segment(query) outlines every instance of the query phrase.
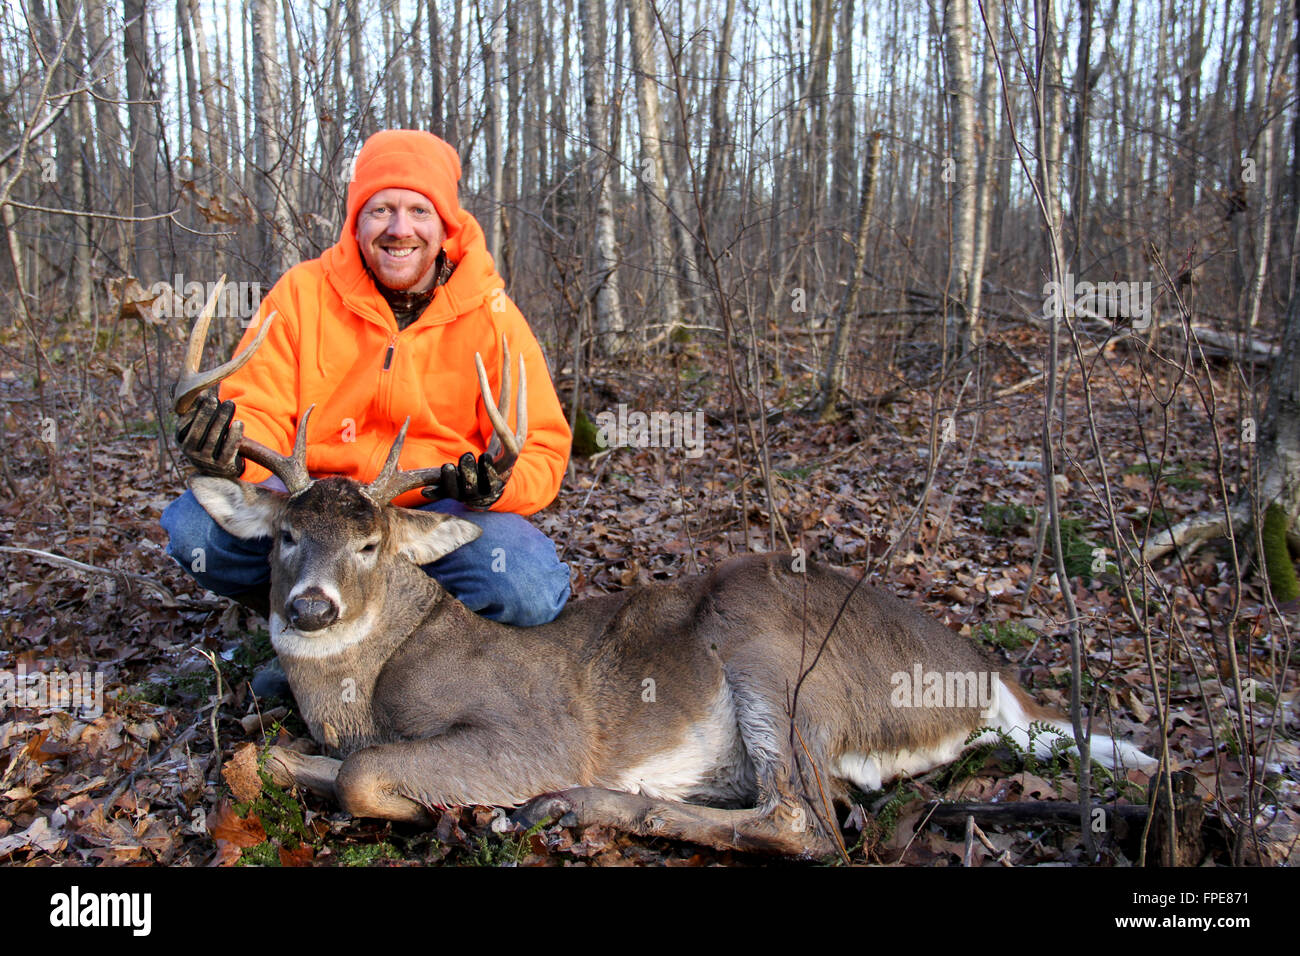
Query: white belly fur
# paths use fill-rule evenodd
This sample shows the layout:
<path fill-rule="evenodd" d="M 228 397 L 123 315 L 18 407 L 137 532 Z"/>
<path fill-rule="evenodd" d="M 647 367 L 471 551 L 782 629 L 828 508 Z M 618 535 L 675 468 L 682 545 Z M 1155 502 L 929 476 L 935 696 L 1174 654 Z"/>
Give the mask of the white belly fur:
<path fill-rule="evenodd" d="M 724 682 L 704 718 L 688 728 L 682 741 L 674 748 L 656 755 L 623 773 L 610 784 L 611 788 L 642 794 L 655 799 L 728 804 L 743 804 L 752 798 L 756 789 L 753 767 L 746 754 L 739 732 L 735 708 L 727 687 Z"/>
<path fill-rule="evenodd" d="M 897 777 L 922 773 L 952 761 L 966 749 L 985 743 L 997 743 L 1000 737 L 990 730 L 966 744 L 969 733 L 959 732 L 930 748 L 906 749 L 890 753 L 880 752 L 867 754 L 847 752 L 840 756 L 832 770 L 836 776 L 850 781 L 864 791 L 875 791 Z M 1072 731 L 1066 723 L 1053 721 L 1048 724 L 1051 729 L 1030 735 L 1030 724 L 1035 721 L 1024 711 L 1017 698 L 999 679 L 996 696 L 996 713 L 984 721 L 985 725 L 998 728 L 1024 750 L 1032 748 L 1038 757 L 1049 757 L 1054 740 L 1065 738 L 1073 744 Z M 1120 763 L 1150 772 L 1158 763 L 1127 742 L 1095 733 L 1091 739 L 1093 759 L 1114 770 Z"/>

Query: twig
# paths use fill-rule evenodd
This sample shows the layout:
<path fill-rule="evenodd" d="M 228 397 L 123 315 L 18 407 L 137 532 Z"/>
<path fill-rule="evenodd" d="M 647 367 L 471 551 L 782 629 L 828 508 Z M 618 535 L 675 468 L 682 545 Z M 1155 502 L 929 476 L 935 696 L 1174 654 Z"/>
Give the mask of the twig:
<path fill-rule="evenodd" d="M 178 602 L 173 594 L 165 587 L 145 576 L 119 569 L 102 567 L 85 563 L 60 555 L 41 550 L 20 547 L 0 546 L 0 552 L 29 555 L 52 563 L 69 567 L 82 571 L 116 577 L 122 583 L 128 585 L 133 582 L 158 594 L 162 599 L 164 606 L 171 608 L 191 608 L 208 606 Z"/>
<path fill-rule="evenodd" d="M 209 722 L 213 741 L 213 752 L 216 759 L 216 766 L 220 766 L 221 749 L 218 731 L 218 716 L 223 695 L 222 688 L 222 675 L 214 653 L 204 648 L 196 648 L 199 654 L 209 661 L 216 675 L 216 686 L 215 693 L 211 700 L 212 708 L 209 718 Z"/>

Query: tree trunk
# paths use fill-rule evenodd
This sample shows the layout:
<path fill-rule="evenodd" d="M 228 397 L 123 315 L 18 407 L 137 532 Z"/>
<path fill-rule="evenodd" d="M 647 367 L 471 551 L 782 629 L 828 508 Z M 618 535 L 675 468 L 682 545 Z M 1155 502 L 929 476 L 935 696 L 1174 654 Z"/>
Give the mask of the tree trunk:
<path fill-rule="evenodd" d="M 284 173 L 280 135 L 280 109 L 279 72 L 276 33 L 276 12 L 273 0 L 252 0 L 253 86 L 255 142 L 254 196 L 259 215 L 258 224 L 259 249 L 267 279 L 274 281 L 284 270 L 282 259 L 290 229 L 283 185 Z"/>
<path fill-rule="evenodd" d="M 642 158 L 639 178 L 646 189 L 650 228 L 650 279 L 655 291 L 655 315 L 661 319 L 670 335 L 682 320 L 674 265 L 674 246 L 667 195 L 662 129 L 658 95 L 655 47 L 648 7 L 650 0 L 628 0 L 633 68 L 635 72 Z"/>
<path fill-rule="evenodd" d="M 997 0 L 985 0 L 984 7 L 988 24 L 987 31 L 981 31 L 978 26 L 973 26 L 976 32 L 987 32 L 988 46 L 985 53 L 981 81 L 980 103 L 983 146 L 980 152 L 978 182 L 975 204 L 975 229 L 971 272 L 966 303 L 966 313 L 972 326 L 981 328 L 982 282 L 988 250 L 995 182 L 997 155 L 996 149 L 999 139 L 1000 91 L 994 54 L 1000 38 L 1001 18 Z"/>
<path fill-rule="evenodd" d="M 950 263 L 944 313 L 946 318 L 950 310 L 949 303 L 957 302 L 961 313 L 961 349 L 963 355 L 970 353 L 982 341 L 982 330 L 977 316 L 969 313 L 966 308 L 970 300 L 974 258 L 976 205 L 975 179 L 978 160 L 974 136 L 975 104 L 972 85 L 970 10 L 969 0 L 944 0 L 944 56 L 948 99 L 952 178 L 944 176 L 950 187 L 952 217 Z"/>
<path fill-rule="evenodd" d="M 1254 114 L 1261 124 L 1256 158 L 1258 175 L 1254 188 L 1259 198 L 1248 205 L 1259 209 L 1257 234 L 1255 240 L 1256 263 L 1249 292 L 1249 302 L 1246 312 L 1246 328 L 1253 331 L 1258 321 L 1267 277 L 1274 211 L 1274 152 L 1276 116 L 1271 113 L 1271 98 L 1280 57 L 1269 55 L 1274 25 L 1273 8 L 1267 4 L 1261 6 L 1258 37 L 1256 43 L 1255 90 Z M 1284 42 L 1279 30 L 1278 46 Z"/>
<path fill-rule="evenodd" d="M 1261 472 L 1261 513 L 1268 504 L 1279 504 L 1287 514 L 1289 527 L 1295 528 L 1300 518 L 1300 300 L 1292 299 L 1288 305 L 1279 353 L 1273 364 L 1270 380 L 1270 392 L 1260 436 Z"/>
<path fill-rule="evenodd" d="M 199 82 L 199 97 L 201 101 L 206 128 L 203 132 L 203 140 L 207 150 L 205 158 L 217 172 L 224 174 L 226 165 L 225 145 L 220 134 L 222 128 L 219 106 L 215 98 L 216 84 L 201 15 L 201 5 L 199 0 L 184 0 L 185 14 L 189 21 Z"/>
<path fill-rule="evenodd" d="M 201 112 L 200 93 L 201 82 L 192 20 L 189 9 L 192 0 L 176 0 L 176 18 L 179 24 L 181 37 L 180 52 L 185 68 L 185 90 L 189 113 L 189 153 L 196 180 L 200 174 L 200 168 L 207 160 L 209 151 L 207 141 L 207 125 L 205 115 Z M 210 175 L 210 170 L 204 176 Z"/>
<path fill-rule="evenodd" d="M 443 135 L 447 132 L 446 106 L 444 99 L 443 80 L 444 58 L 443 33 L 437 0 L 426 0 L 428 64 L 426 70 L 430 79 L 430 95 L 428 129 L 436 135 Z"/>
<path fill-rule="evenodd" d="M 362 43 L 362 25 L 359 9 L 359 0 L 346 0 L 345 11 L 345 24 L 348 36 L 350 75 L 356 107 L 356 123 L 361 141 L 377 130 L 370 94 L 371 86 L 368 77 Z"/>
<path fill-rule="evenodd" d="M 605 106 L 604 45 L 603 37 L 604 7 L 602 0 L 579 0 L 579 16 L 583 43 L 582 64 L 586 127 L 592 153 L 590 167 L 593 187 L 596 193 L 593 281 L 596 319 L 595 326 L 597 351 L 608 356 L 621 347 L 625 327 L 620 301 L 617 267 L 618 258 L 609 175 L 610 162 L 608 127 L 609 120 Z"/>
<path fill-rule="evenodd" d="M 726 6 L 717 43 L 713 82 L 710 89 L 710 133 L 705 165 L 705 176 L 701 199 L 705 216 L 711 218 L 723 205 L 723 178 L 731 157 L 730 125 L 727 115 L 727 90 L 735 7 L 735 0 L 725 0 Z"/>
<path fill-rule="evenodd" d="M 819 412 L 820 418 L 824 421 L 834 418 L 837 398 L 844 384 L 845 366 L 858 308 L 863 271 L 868 251 L 868 239 L 878 179 L 883 133 L 879 129 L 872 134 L 864 169 L 853 265 L 844 297 L 838 310 L 832 346 L 827 361 Z"/>
<path fill-rule="evenodd" d="M 833 128 L 831 214 L 835 220 L 848 219 L 853 189 L 855 136 L 854 83 L 852 54 L 854 38 L 854 0 L 839 0 L 840 16 L 837 41 L 835 90 L 833 108 L 834 117 Z"/>
<path fill-rule="evenodd" d="M 451 53 L 446 81 L 447 95 L 447 129 L 448 141 L 460 148 L 461 124 L 461 110 L 460 63 L 462 58 L 464 22 L 464 0 L 455 0 L 454 7 Z"/>
<path fill-rule="evenodd" d="M 1071 260 L 1073 273 L 1079 275 L 1083 266 L 1082 248 L 1084 236 L 1088 179 L 1088 166 L 1090 151 L 1087 144 L 1091 87 L 1090 70 L 1093 24 L 1093 0 L 1079 0 L 1081 23 L 1074 82 L 1075 109 L 1072 123 L 1073 151 L 1070 184 L 1070 200 L 1072 224 L 1071 239 Z"/>
<path fill-rule="evenodd" d="M 157 185 L 164 175 L 158 155 L 159 138 L 155 117 L 155 91 L 149 78 L 150 70 L 148 0 L 124 0 L 124 54 L 128 105 L 127 110 L 131 151 L 132 191 L 131 214 L 148 217 L 162 211 L 157 199 Z M 127 232 L 133 271 L 147 285 L 162 277 L 161 248 L 161 231 L 155 222 L 128 224 Z"/>
<path fill-rule="evenodd" d="M 483 57 L 487 114 L 485 129 L 487 160 L 491 206 L 487 231 L 489 251 L 498 260 L 501 254 L 503 205 L 504 201 L 503 180 L 503 125 L 501 121 L 502 100 L 501 86 L 498 80 L 500 50 L 504 45 L 505 23 L 503 13 L 503 0 L 492 0 L 492 9 Z"/>

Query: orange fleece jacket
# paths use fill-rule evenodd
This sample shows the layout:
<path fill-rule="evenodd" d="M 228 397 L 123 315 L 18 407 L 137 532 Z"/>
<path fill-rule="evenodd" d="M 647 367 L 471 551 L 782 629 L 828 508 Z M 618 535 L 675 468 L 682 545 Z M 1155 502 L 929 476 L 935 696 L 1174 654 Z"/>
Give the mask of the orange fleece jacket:
<path fill-rule="evenodd" d="M 506 295 L 476 219 L 458 209 L 456 227 L 442 247 L 457 267 L 418 320 L 399 332 L 392 311 L 366 271 L 354 235 L 353 211 L 338 243 L 319 257 L 289 269 L 269 292 L 239 346 L 245 349 L 268 314 L 278 313 L 265 342 L 245 366 L 221 384 L 220 398 L 235 401 L 245 435 L 285 455 L 291 450 L 300 414 L 315 403 L 307 434 L 307 470 L 314 476 L 337 474 L 368 482 L 378 473 L 406 416 L 412 418 L 399 463 L 403 469 L 434 467 L 485 451 L 493 431 L 477 386 L 474 353 L 481 353 L 495 399 L 500 391 L 503 333 L 511 350 L 512 380 L 518 379 L 518 355 L 525 357 L 528 395 L 528 436 L 502 495 L 490 510 L 531 515 L 554 500 L 567 463 L 572 437 L 538 343 L 519 309 Z M 270 472 L 249 461 L 242 478 L 251 482 L 265 481 Z M 426 503 L 417 488 L 395 500 L 406 507 Z M 502 410 L 514 428 L 514 396 Z"/>

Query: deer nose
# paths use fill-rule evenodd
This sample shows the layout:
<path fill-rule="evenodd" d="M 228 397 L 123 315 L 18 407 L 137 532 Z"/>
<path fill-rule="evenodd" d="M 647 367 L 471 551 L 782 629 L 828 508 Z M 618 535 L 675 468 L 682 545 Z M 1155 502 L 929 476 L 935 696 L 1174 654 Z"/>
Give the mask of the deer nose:
<path fill-rule="evenodd" d="M 308 588 L 291 602 L 289 613 L 290 624 L 300 632 L 309 632 L 321 629 L 330 625 L 338 618 L 338 606 L 319 588 Z"/>

